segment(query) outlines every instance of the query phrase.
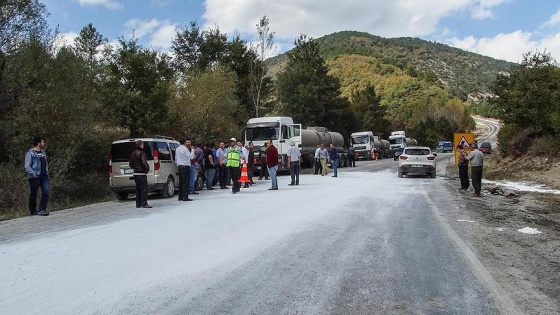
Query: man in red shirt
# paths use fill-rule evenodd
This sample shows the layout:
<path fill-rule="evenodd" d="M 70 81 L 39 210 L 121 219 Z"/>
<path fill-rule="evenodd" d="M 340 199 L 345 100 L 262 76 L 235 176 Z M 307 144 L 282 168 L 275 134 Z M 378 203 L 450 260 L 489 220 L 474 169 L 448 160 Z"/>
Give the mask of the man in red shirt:
<path fill-rule="evenodd" d="M 268 140 L 266 143 L 267 147 L 266 164 L 267 164 L 268 172 L 270 176 L 272 184 L 272 187 L 268 189 L 270 190 L 278 190 L 278 187 L 277 176 L 276 176 L 278 168 L 278 152 L 274 145 L 272 144 L 272 140 Z"/>

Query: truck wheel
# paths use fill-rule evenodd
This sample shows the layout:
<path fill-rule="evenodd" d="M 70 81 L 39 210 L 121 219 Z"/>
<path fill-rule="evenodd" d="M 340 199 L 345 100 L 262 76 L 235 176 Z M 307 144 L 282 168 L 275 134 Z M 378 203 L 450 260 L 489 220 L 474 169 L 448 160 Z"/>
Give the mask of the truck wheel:
<path fill-rule="evenodd" d="M 436 171 L 434 170 L 431 174 L 431 178 L 436 178 Z"/>
<path fill-rule="evenodd" d="M 403 174 L 401 170 L 399 168 L 398 170 L 398 178 L 403 178 Z"/>
<path fill-rule="evenodd" d="M 161 193 L 164 198 L 170 198 L 174 195 L 175 191 L 175 186 L 174 181 L 172 177 L 168 177 L 167 181 L 164 188 L 162 189 Z"/>
<path fill-rule="evenodd" d="M 366 151 L 366 160 L 368 160 L 368 161 L 372 159 L 371 154 L 371 152 L 370 151 Z"/>
<path fill-rule="evenodd" d="M 129 192 L 120 191 L 116 191 L 118 192 L 115 192 L 115 197 L 116 195 L 117 200 L 127 200 L 129 195 Z"/>

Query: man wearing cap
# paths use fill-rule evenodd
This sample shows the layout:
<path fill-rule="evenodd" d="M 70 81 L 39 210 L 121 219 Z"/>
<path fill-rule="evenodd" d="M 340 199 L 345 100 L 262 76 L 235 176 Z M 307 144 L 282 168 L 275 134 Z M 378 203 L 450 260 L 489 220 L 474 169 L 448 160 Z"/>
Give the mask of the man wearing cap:
<path fill-rule="evenodd" d="M 478 148 L 477 144 L 473 143 L 471 146 L 473 150 L 466 158 L 471 162 L 471 173 L 472 185 L 474 189 L 474 196 L 479 197 L 481 196 L 481 184 L 483 165 L 484 155 Z"/>
<path fill-rule="evenodd" d="M 295 146 L 295 142 L 291 141 L 291 145 L 287 152 L 288 162 L 290 166 L 291 182 L 288 186 L 299 185 L 299 181 L 300 165 L 301 152 L 299 148 Z"/>
<path fill-rule="evenodd" d="M 240 171 L 241 171 L 240 167 L 241 153 L 240 154 L 241 148 L 235 144 L 237 142 L 235 138 L 230 138 L 230 145 L 227 149 L 227 162 L 226 167 L 233 183 L 232 188 L 232 193 L 234 194 L 240 191 L 241 184 L 239 183 Z"/>

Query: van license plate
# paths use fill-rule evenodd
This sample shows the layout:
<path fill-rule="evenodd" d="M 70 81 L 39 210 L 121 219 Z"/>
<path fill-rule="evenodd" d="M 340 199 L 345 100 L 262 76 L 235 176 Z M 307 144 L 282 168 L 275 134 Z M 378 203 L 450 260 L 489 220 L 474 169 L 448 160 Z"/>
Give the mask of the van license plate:
<path fill-rule="evenodd" d="M 122 169 L 124 175 L 125 174 L 131 174 L 135 171 L 132 169 Z"/>

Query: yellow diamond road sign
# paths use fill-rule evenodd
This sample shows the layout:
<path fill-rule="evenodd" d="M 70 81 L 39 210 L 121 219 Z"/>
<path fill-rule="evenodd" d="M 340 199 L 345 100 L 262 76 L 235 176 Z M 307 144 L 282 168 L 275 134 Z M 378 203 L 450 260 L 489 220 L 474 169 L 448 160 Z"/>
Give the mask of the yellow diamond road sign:
<path fill-rule="evenodd" d="M 474 134 L 472 133 L 455 133 L 454 136 L 455 159 L 455 163 L 457 166 L 459 155 L 458 144 L 462 144 L 467 153 L 472 150 L 469 146 L 474 143 Z"/>

